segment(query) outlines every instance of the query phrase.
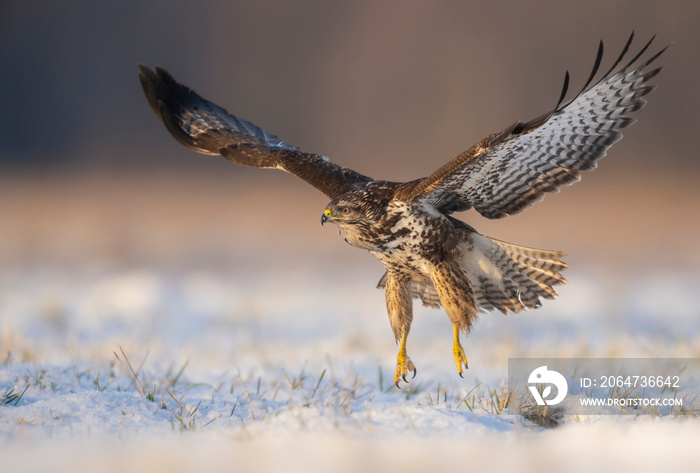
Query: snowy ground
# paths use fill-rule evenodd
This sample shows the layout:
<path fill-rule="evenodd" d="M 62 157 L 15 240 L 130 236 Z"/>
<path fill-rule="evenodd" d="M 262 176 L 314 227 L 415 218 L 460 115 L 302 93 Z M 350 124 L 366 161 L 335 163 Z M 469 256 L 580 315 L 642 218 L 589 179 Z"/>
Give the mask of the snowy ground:
<path fill-rule="evenodd" d="M 351 471 L 369 467 L 457 471 L 469 467 L 535 469 L 648 468 L 655 462 L 667 472 L 698 464 L 694 448 L 700 433 L 698 418 L 613 416 L 592 418 L 566 416 L 558 428 L 549 431 L 523 419 L 514 407 L 500 405 L 508 357 L 545 356 L 700 357 L 700 326 L 696 309 L 697 275 L 662 272 L 630 279 L 592 277 L 580 271 L 567 274 L 572 283 L 560 289 L 561 297 L 535 312 L 506 317 L 499 314 L 484 314 L 465 344 L 471 366 L 463 381 L 456 375 L 451 354 L 451 327 L 443 311 L 418 308 L 408 348 L 419 375 L 399 391 L 392 380 L 396 350 L 386 318 L 382 292 L 371 289 L 379 272 L 359 269 L 346 273 L 319 273 L 318 268 L 240 274 L 235 270 L 86 269 L 66 271 L 37 267 L 0 273 L 0 397 L 0 456 L 4 471 L 91 469 L 113 471 L 145 467 L 152 471 L 188 471 L 227 467 Z"/>

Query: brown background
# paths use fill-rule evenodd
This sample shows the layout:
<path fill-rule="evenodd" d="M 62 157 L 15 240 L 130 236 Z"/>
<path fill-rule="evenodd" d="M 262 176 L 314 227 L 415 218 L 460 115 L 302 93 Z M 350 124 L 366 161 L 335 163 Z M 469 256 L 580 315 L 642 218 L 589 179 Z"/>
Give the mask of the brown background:
<path fill-rule="evenodd" d="M 284 173 L 239 168 L 214 157 L 200 157 L 176 144 L 148 108 L 137 80 L 137 63 L 159 64 L 206 97 L 300 147 L 377 178 L 407 180 L 426 175 L 486 135 L 548 110 L 558 98 L 565 70 L 572 72 L 572 90 L 584 84 L 601 38 L 607 47 L 602 69 L 611 64 L 632 30 L 637 30 L 637 48 L 658 30 L 656 49 L 676 42 L 660 61 L 665 67 L 647 106 L 594 173 L 584 175 L 583 181 L 516 217 L 491 223 L 471 211 L 461 216 L 483 233 L 515 243 L 570 251 L 569 262 L 617 271 L 654 270 L 660 266 L 694 271 L 700 262 L 698 218 L 700 164 L 697 151 L 700 6 L 696 1 L 364 2 L 193 2 L 167 0 L 107 2 L 9 2 L 0 18 L 0 262 L 6 270 L 53 264 L 66 268 L 84 264 L 176 266 L 296 265 L 303 259 L 307 266 L 377 265 L 337 239 L 334 230 L 317 225 L 326 197 Z"/>

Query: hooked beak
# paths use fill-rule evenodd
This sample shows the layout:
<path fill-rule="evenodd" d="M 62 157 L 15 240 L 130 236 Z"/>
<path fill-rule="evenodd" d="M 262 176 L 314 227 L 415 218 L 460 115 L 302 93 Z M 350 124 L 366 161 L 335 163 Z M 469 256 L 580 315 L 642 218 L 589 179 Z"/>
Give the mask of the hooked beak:
<path fill-rule="evenodd" d="M 322 215 L 321 218 L 321 224 L 322 226 L 326 223 L 332 220 L 331 213 L 329 209 L 326 209 Z"/>

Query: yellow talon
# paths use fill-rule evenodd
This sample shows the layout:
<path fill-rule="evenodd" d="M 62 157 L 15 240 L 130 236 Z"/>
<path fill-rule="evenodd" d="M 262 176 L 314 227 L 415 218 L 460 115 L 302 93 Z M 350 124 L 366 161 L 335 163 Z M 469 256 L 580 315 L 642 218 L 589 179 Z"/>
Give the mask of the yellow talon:
<path fill-rule="evenodd" d="M 416 374 L 416 370 L 415 366 L 408 356 L 406 350 L 406 334 L 404 333 L 401 339 L 399 351 L 397 358 L 397 364 L 394 378 L 395 384 L 398 388 L 400 379 L 407 383 L 406 375 L 409 371 L 413 371 L 413 378 Z"/>
<path fill-rule="evenodd" d="M 457 325 L 453 325 L 454 340 L 453 349 L 453 354 L 454 358 L 460 377 L 463 377 L 462 372 L 463 372 L 462 367 L 463 365 L 465 369 L 468 369 L 468 365 L 466 355 L 461 345 L 459 337 L 459 329 Z"/>

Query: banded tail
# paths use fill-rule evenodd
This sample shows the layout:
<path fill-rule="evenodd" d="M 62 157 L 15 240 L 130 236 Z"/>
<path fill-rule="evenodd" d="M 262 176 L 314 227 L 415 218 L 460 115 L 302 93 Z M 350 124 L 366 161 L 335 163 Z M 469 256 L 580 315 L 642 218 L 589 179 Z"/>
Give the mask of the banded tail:
<path fill-rule="evenodd" d="M 516 245 L 487 237 L 474 232 L 469 235 L 469 239 L 463 245 L 464 252 L 461 263 L 469 281 L 473 292 L 475 301 L 479 309 L 485 311 L 497 309 L 505 314 L 540 307 L 541 303 L 540 298 L 552 299 L 557 295 L 552 286 L 565 283 L 566 279 L 559 272 L 569 267 L 560 258 L 566 254 L 564 252 L 538 249 Z"/>

